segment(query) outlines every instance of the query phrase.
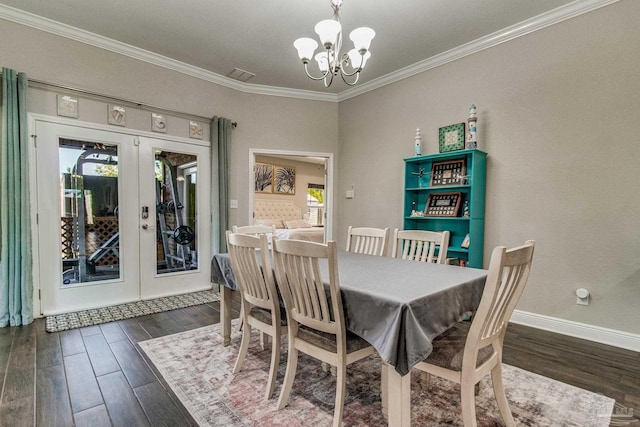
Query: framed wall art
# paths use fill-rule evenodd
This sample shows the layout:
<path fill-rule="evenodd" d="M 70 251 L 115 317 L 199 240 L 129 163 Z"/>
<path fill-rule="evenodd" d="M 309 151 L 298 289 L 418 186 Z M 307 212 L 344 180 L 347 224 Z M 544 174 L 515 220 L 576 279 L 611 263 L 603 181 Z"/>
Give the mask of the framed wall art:
<path fill-rule="evenodd" d="M 439 128 L 439 152 L 442 153 L 465 149 L 465 122 Z"/>
<path fill-rule="evenodd" d="M 466 158 L 448 161 L 434 162 L 432 165 L 430 182 L 430 186 L 462 185 L 466 183 Z"/>
<path fill-rule="evenodd" d="M 296 171 L 294 167 L 280 166 L 273 166 L 274 176 L 274 193 L 283 194 L 295 195 L 295 185 Z"/>
<path fill-rule="evenodd" d="M 261 163 L 256 163 L 254 166 L 254 191 L 257 193 L 273 193 L 273 166 L 269 164 Z"/>
<path fill-rule="evenodd" d="M 57 95 L 57 115 L 67 117 L 74 118 L 78 118 L 78 98 L 66 95 Z"/>
<path fill-rule="evenodd" d="M 430 193 L 425 209 L 425 216 L 434 216 L 453 217 L 457 216 L 459 209 L 462 196 L 461 192 L 454 192 L 450 193 Z"/>
<path fill-rule="evenodd" d="M 151 113 L 152 123 L 152 131 L 157 132 L 166 133 L 167 131 L 167 124 L 166 117 L 163 115 L 155 113 Z"/>
<path fill-rule="evenodd" d="M 189 137 L 191 138 L 198 139 L 202 139 L 203 137 L 203 133 L 202 124 L 198 122 L 193 121 L 189 121 Z"/>
<path fill-rule="evenodd" d="M 124 107 L 113 105 L 108 105 L 108 123 L 114 125 L 125 126 L 126 122 L 126 111 Z"/>

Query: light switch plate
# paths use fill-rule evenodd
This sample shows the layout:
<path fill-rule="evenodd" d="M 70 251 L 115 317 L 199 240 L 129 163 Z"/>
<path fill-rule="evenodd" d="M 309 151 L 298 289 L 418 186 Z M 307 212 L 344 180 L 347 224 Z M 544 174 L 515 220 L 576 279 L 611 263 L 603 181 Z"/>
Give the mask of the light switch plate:
<path fill-rule="evenodd" d="M 346 193 L 346 197 L 347 199 L 351 199 L 354 198 L 354 191 L 352 190 L 347 190 Z"/>
<path fill-rule="evenodd" d="M 238 208 L 238 201 L 236 200 L 230 200 L 229 207 L 232 208 Z"/>

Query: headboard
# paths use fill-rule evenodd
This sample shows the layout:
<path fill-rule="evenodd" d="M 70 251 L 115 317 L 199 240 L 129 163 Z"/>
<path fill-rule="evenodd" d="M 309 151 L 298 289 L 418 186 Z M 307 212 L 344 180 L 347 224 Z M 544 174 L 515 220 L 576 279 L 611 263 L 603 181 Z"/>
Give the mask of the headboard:
<path fill-rule="evenodd" d="M 254 219 L 272 219 L 293 220 L 302 219 L 302 214 L 300 209 L 293 201 L 275 200 L 254 199 Z"/>

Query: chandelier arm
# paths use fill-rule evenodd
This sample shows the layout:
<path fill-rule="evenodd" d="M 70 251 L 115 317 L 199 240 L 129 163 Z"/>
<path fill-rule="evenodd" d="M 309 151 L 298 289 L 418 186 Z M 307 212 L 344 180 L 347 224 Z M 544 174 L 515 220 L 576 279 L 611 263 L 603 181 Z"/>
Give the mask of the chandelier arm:
<path fill-rule="evenodd" d="M 345 74 L 341 73 L 340 74 L 343 81 L 345 83 L 350 86 L 352 86 L 356 85 L 359 79 L 360 74 L 359 72 L 354 75 L 356 76 L 354 81 L 352 82 L 347 81 L 345 77 Z M 348 74 L 347 76 L 349 76 Z"/>
<path fill-rule="evenodd" d="M 354 71 L 350 73 L 345 71 L 345 67 L 343 66 L 341 67 L 341 71 L 344 76 L 346 76 L 350 77 L 359 74 L 363 69 L 362 65 L 364 62 L 364 56 L 361 55 L 361 62 L 359 68 L 351 67 L 354 68 Z M 348 55 L 344 54 L 341 63 L 346 64 L 347 63 Z"/>
<path fill-rule="evenodd" d="M 304 69 L 306 74 L 310 79 L 315 80 L 324 80 L 330 72 L 329 71 L 331 70 L 327 70 L 321 77 L 315 77 L 310 74 L 308 70 L 308 63 L 304 63 Z"/>
<path fill-rule="evenodd" d="M 334 73 L 330 73 L 326 78 L 325 76 L 324 82 L 323 80 L 324 86 L 328 88 L 332 83 L 333 79 L 335 75 Z M 329 77 L 328 83 L 327 81 L 327 77 Z"/>

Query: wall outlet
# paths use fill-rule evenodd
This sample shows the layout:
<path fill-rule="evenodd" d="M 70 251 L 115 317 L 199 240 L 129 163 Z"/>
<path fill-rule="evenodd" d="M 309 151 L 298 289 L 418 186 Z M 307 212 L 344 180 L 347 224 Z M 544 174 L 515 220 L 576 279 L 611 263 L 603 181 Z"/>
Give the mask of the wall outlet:
<path fill-rule="evenodd" d="M 347 190 L 346 193 L 346 198 L 349 199 L 353 199 L 354 197 L 354 190 Z"/>
<path fill-rule="evenodd" d="M 238 201 L 236 200 L 230 200 L 229 203 L 229 207 L 232 208 L 238 208 Z"/>
<path fill-rule="evenodd" d="M 576 302 L 577 305 L 589 305 L 590 294 L 588 290 L 584 288 L 580 288 L 576 290 L 577 301 Z"/>

